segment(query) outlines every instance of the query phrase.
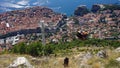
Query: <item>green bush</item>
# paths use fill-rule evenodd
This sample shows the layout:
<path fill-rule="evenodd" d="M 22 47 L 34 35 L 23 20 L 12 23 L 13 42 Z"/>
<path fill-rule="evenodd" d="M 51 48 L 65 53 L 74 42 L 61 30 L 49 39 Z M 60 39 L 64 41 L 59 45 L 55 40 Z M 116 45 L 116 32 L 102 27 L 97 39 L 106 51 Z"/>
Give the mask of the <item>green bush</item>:
<path fill-rule="evenodd" d="M 26 53 L 31 55 L 34 56 L 41 56 L 42 55 L 43 47 L 41 43 L 39 42 L 34 42 L 29 45 L 27 45 L 27 50 L 26 48 L 27 52 Z"/>
<path fill-rule="evenodd" d="M 24 43 L 20 43 L 16 45 L 15 45 L 12 50 L 13 53 L 17 53 L 24 54 L 26 53 L 26 47 Z"/>
<path fill-rule="evenodd" d="M 90 47 L 94 45 L 95 46 L 97 46 L 102 47 L 100 46 L 104 47 L 102 46 L 106 47 L 104 46 L 115 47 L 113 48 L 119 47 L 120 43 L 119 41 L 113 41 L 107 40 L 93 39 L 89 39 L 87 40 L 74 40 L 70 42 L 65 42 L 67 43 L 64 42 L 63 44 L 62 40 L 60 43 L 56 44 L 52 43 L 48 44 L 47 43 L 44 47 L 41 43 L 41 42 L 36 41 L 38 42 L 32 42 L 28 45 L 27 45 L 24 43 L 20 43 L 14 46 L 11 51 L 12 51 L 12 53 L 27 54 L 29 54 L 33 56 L 39 56 L 46 55 L 55 54 L 63 52 L 69 52 L 69 48 L 70 49 L 74 48 L 78 47 L 76 48 L 83 47 L 89 47 L 90 45 Z M 68 51 L 66 51 L 67 49 Z"/>

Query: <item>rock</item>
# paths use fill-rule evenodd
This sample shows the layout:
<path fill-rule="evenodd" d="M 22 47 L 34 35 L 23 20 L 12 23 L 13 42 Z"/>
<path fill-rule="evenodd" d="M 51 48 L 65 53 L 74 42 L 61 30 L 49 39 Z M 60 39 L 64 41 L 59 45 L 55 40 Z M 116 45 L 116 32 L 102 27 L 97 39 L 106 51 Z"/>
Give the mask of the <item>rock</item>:
<path fill-rule="evenodd" d="M 23 65 L 28 68 L 34 68 L 25 57 L 19 57 L 15 60 L 14 60 L 12 64 L 10 64 L 8 68 L 16 68 L 20 66 L 21 65 Z"/>
<path fill-rule="evenodd" d="M 99 4 L 95 4 L 94 6 L 93 4 L 91 11 L 95 13 L 99 11 L 101 8 Z"/>
<path fill-rule="evenodd" d="M 75 59 L 81 61 L 90 59 L 94 56 L 89 52 L 85 54 L 81 54 L 74 58 L 77 58 Z"/>
<path fill-rule="evenodd" d="M 120 47 L 119 47 L 115 49 L 115 52 L 120 52 Z"/>
<path fill-rule="evenodd" d="M 89 52 L 86 54 L 85 54 L 83 58 L 89 59 L 92 58 L 92 54 Z"/>
<path fill-rule="evenodd" d="M 42 61 L 36 58 L 32 58 L 31 60 L 33 64 L 34 63 L 36 65 L 40 65 Z"/>
<path fill-rule="evenodd" d="M 88 60 L 92 58 L 94 56 L 89 52 L 84 55 L 83 56 L 82 60 L 81 60 L 79 68 L 91 68 L 91 66 L 87 64 Z"/>
<path fill-rule="evenodd" d="M 101 4 L 95 4 L 94 6 L 93 4 L 91 11 L 95 13 L 105 8 L 105 6 Z"/>
<path fill-rule="evenodd" d="M 120 58 L 119 56 L 116 60 L 119 62 L 120 62 Z"/>
<path fill-rule="evenodd" d="M 74 12 L 74 15 L 79 16 L 83 16 L 85 14 L 89 13 L 89 11 L 86 6 L 83 5 L 78 7 L 77 8 Z"/>
<path fill-rule="evenodd" d="M 107 54 L 105 50 L 102 50 L 98 52 L 97 55 L 98 57 L 102 58 L 106 58 L 107 56 Z"/>

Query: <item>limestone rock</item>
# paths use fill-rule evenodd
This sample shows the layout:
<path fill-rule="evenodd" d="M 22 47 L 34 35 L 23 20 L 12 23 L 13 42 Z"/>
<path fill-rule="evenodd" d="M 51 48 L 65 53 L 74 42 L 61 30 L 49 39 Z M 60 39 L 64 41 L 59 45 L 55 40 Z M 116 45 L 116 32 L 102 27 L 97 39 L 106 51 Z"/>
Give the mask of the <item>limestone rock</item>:
<path fill-rule="evenodd" d="M 83 16 L 85 14 L 89 13 L 89 11 L 86 6 L 83 5 L 78 7 L 77 8 L 74 12 L 74 15 L 79 16 Z"/>
<path fill-rule="evenodd" d="M 14 60 L 12 64 L 10 64 L 8 68 L 16 68 L 20 66 L 21 65 L 23 65 L 28 68 L 34 68 L 25 57 L 19 57 L 15 60 Z"/>
<path fill-rule="evenodd" d="M 115 49 L 115 52 L 120 52 L 120 47 L 119 47 Z"/>
<path fill-rule="evenodd" d="M 84 54 L 82 59 L 79 67 L 82 68 L 91 68 L 91 66 L 87 64 L 87 61 L 93 57 L 93 55 L 89 52 L 87 53 L 85 55 Z"/>
<path fill-rule="evenodd" d="M 98 52 L 97 55 L 98 57 L 102 58 L 106 58 L 107 56 L 107 52 L 104 50 L 102 50 Z"/>
<path fill-rule="evenodd" d="M 120 58 L 119 56 L 116 60 L 119 62 L 120 62 Z"/>

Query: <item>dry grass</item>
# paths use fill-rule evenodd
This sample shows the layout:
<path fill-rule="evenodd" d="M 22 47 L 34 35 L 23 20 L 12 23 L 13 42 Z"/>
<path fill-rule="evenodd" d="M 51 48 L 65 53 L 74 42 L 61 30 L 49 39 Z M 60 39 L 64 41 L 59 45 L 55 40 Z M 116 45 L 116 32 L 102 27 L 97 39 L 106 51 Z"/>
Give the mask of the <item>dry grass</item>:
<path fill-rule="evenodd" d="M 81 68 L 80 66 L 81 62 L 80 55 L 83 55 L 81 54 L 86 52 L 82 51 L 83 52 L 72 53 L 74 54 L 65 55 L 61 54 L 63 55 L 61 56 L 54 57 L 54 56 L 49 57 L 51 56 L 47 57 L 35 57 L 37 58 L 33 60 L 33 58 L 36 58 L 28 55 L 22 55 L 16 54 L 18 55 L 14 54 L 6 54 L 0 55 L 0 68 L 5 68 L 9 66 L 13 61 L 14 60 L 18 57 L 24 56 L 25 57 L 26 57 L 35 68 L 64 68 L 63 65 L 64 58 L 67 56 L 68 58 L 69 56 L 69 62 L 70 60 L 69 65 L 69 67 L 67 68 Z M 100 58 L 95 56 L 97 55 L 95 55 L 90 59 L 88 60 L 86 64 L 89 66 L 86 68 L 99 68 L 103 67 L 104 68 L 105 65 L 108 64 L 111 59 L 117 59 L 115 58 L 120 57 L 120 53 L 116 53 L 112 51 L 114 50 L 109 50 L 108 48 L 107 52 L 108 54 L 108 58 Z"/>
<path fill-rule="evenodd" d="M 100 58 L 96 56 L 95 56 L 89 60 L 88 59 L 88 64 L 92 66 L 92 68 L 101 68 L 101 67 L 105 68 L 106 65 L 110 63 L 111 60 L 115 61 L 116 58 L 120 57 L 120 53 L 117 53 L 112 50 L 108 49 L 107 51 L 108 57 L 106 58 Z M 112 64 L 111 63 L 111 65 L 112 65 Z M 119 67 L 118 66 L 118 68 L 119 68 Z"/>

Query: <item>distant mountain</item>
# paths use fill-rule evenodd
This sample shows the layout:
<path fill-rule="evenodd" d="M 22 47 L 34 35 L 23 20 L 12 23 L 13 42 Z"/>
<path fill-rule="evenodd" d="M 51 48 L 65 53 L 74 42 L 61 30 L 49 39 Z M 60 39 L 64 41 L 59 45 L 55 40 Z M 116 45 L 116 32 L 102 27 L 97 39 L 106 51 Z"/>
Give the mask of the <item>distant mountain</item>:
<path fill-rule="evenodd" d="M 70 1 L 66 0 L 1 0 L 0 3 L 0 12 L 11 11 L 12 10 L 21 9 L 34 6 L 46 6 L 53 9 L 55 11 L 62 13 L 66 13 L 68 15 L 72 15 L 76 7 L 78 7 L 80 5 L 85 5 L 89 8 L 91 8 L 93 4 L 114 4 L 115 3 L 120 4 L 120 0 L 68 0 Z"/>

